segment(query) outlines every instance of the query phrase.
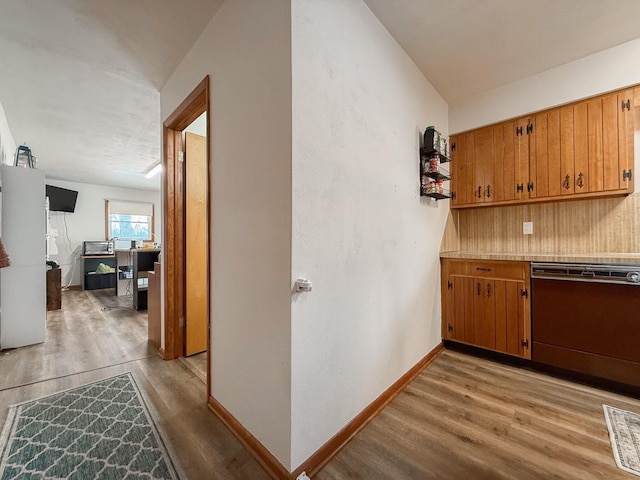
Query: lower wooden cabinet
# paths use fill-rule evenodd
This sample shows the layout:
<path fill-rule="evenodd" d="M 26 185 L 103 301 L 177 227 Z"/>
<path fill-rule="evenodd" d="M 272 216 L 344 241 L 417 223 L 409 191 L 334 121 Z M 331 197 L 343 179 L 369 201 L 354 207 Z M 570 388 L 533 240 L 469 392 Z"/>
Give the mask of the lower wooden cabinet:
<path fill-rule="evenodd" d="M 529 295 L 530 289 L 530 264 L 526 262 L 486 261 L 442 259 L 442 293 L 443 317 L 442 334 L 444 339 L 472 345 L 529 359 L 531 358 L 531 328 Z"/>

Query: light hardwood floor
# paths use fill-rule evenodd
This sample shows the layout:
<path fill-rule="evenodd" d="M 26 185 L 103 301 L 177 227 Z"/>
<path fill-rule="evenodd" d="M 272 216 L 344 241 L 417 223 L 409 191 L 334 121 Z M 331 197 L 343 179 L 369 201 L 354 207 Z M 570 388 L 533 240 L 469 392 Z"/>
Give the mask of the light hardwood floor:
<path fill-rule="evenodd" d="M 139 386 L 159 415 L 159 422 L 189 480 L 221 479 L 240 480 L 252 479 L 265 480 L 269 478 L 246 450 L 207 407 L 206 383 L 180 360 L 164 361 L 146 344 L 147 325 L 145 312 L 136 312 L 124 297 L 113 297 L 113 290 L 69 291 L 63 293 L 63 309 L 48 315 L 47 340 L 44 344 L 6 351 L 0 355 L 0 426 L 4 423 L 10 405 L 50 394 L 128 371 L 132 372 Z"/>
<path fill-rule="evenodd" d="M 503 365 L 451 351 L 444 351 L 385 410 L 352 439 L 349 443 L 313 480 L 367 479 L 413 480 L 576 479 L 631 479 L 636 477 L 616 469 L 601 408 L 603 403 L 640 413 L 639 400 L 575 384 L 537 373 Z M 63 310 L 49 315 L 47 343 L 0 353 L 0 425 L 5 421 L 9 405 L 77 386 L 127 371 L 131 372 L 159 415 L 159 421 L 189 479 L 267 480 L 267 475 L 206 406 L 206 385 L 202 370 L 207 356 L 164 362 L 146 345 L 146 315 L 136 311 L 108 291 L 64 292 Z"/>
<path fill-rule="evenodd" d="M 639 400 L 572 383 L 535 372 L 503 365 L 451 351 L 444 351 L 377 417 L 359 433 L 352 440 L 317 476 L 316 480 L 361 479 L 467 479 L 482 480 L 513 479 L 522 480 L 561 479 L 565 480 L 606 479 L 631 479 L 636 477 L 617 469 L 611 450 L 602 408 L 603 403 L 640 413 Z"/>

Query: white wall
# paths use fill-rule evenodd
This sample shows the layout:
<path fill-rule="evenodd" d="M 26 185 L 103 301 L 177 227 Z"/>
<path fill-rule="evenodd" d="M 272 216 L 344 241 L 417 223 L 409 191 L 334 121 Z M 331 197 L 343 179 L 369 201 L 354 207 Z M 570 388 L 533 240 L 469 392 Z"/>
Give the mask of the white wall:
<path fill-rule="evenodd" d="M 161 91 L 162 120 L 166 119 L 201 80 L 209 73 L 211 94 L 210 145 L 212 167 L 211 190 L 211 281 L 211 361 L 212 395 L 286 467 L 290 463 L 290 289 L 291 195 L 291 93 L 290 2 L 286 0 L 259 1 L 227 0 Z"/>
<path fill-rule="evenodd" d="M 544 109 L 631 85 L 640 83 L 640 69 L 637 62 L 640 57 L 640 38 L 626 43 L 560 66 L 493 90 L 483 93 L 450 106 L 450 119 L 449 128 L 452 133 L 456 133 L 521 115 Z"/>
<path fill-rule="evenodd" d="M 419 140 L 426 126 L 433 125 L 446 134 L 448 122 L 448 106 L 361 0 L 292 0 L 293 153 L 293 209 L 292 278 L 305 277 L 313 281 L 313 292 L 292 297 L 292 466 L 298 466 L 440 342 L 439 248 L 449 207 L 448 201 L 429 201 L 419 197 Z"/>
<path fill-rule="evenodd" d="M 0 164 L 4 164 L 13 165 L 16 146 L 11 132 L 8 123 L 2 104 L 0 102 Z"/>
<path fill-rule="evenodd" d="M 156 241 L 161 243 L 162 225 L 162 216 L 160 196 L 160 191 L 136 190 L 47 179 L 47 184 L 78 191 L 76 206 L 74 213 L 50 212 L 49 216 L 51 227 L 57 230 L 58 236 L 55 241 L 59 252 L 57 255 L 50 255 L 50 259 L 60 262 L 62 270 L 62 285 L 82 285 L 82 264 L 80 260 L 83 241 L 105 240 L 105 200 L 125 200 L 155 203 L 154 212 Z"/>

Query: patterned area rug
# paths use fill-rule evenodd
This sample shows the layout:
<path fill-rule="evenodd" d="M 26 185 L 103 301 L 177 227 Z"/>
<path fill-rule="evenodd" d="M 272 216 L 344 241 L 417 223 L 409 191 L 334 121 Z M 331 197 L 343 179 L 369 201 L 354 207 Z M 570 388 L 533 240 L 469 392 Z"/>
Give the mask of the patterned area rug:
<path fill-rule="evenodd" d="M 615 459 L 619 468 L 627 472 L 640 476 L 640 415 L 627 411 L 615 408 L 607 405 L 603 405 L 604 413 Z"/>
<path fill-rule="evenodd" d="M 83 480 L 94 479 L 109 480 L 158 479 L 177 480 L 179 468 L 172 459 L 153 419 L 150 411 L 131 373 L 127 373 L 11 407 L 0 440 L 0 479 L 70 479 Z"/>

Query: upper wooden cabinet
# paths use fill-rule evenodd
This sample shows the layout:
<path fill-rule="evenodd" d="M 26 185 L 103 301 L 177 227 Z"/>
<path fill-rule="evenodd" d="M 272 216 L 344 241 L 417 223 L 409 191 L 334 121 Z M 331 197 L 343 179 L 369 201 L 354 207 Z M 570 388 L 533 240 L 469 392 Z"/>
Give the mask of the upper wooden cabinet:
<path fill-rule="evenodd" d="M 456 135 L 451 136 L 453 209 L 498 204 L 506 204 L 596 196 L 625 195 L 633 191 L 632 171 L 634 155 L 634 110 L 640 102 L 640 86 L 604 95 Z"/>

